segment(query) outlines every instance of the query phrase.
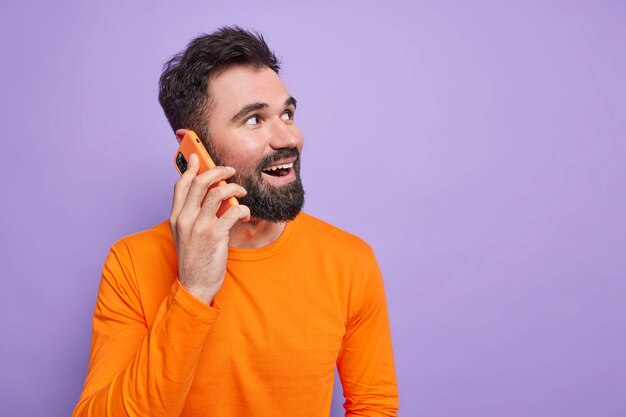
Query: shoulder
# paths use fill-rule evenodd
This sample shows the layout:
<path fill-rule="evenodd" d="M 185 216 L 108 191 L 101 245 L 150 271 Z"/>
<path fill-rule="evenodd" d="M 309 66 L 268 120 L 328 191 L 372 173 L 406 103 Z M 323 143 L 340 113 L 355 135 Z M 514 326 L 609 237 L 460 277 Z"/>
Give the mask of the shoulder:
<path fill-rule="evenodd" d="M 177 261 L 175 248 L 168 222 L 164 221 L 148 229 L 127 235 L 119 239 L 112 244 L 104 264 L 101 282 L 101 299 L 109 298 L 107 302 L 117 303 L 115 300 L 123 300 L 123 305 L 131 305 L 140 314 L 144 315 L 148 323 L 152 322 L 162 301 L 168 294 L 176 278 L 177 270 Z"/>
<path fill-rule="evenodd" d="M 108 265 L 112 272 L 108 278 L 118 281 L 123 280 L 135 287 L 138 294 L 142 294 L 146 299 L 159 300 L 167 294 L 171 284 L 175 279 L 177 271 L 177 260 L 175 247 L 168 221 L 164 221 L 151 228 L 127 235 L 117 240 L 111 247 L 110 253 L 105 264 L 105 269 Z M 120 269 L 123 273 L 119 273 Z"/>
<path fill-rule="evenodd" d="M 163 221 L 150 228 L 124 236 L 116 241 L 113 246 L 118 246 L 125 245 L 131 250 L 142 252 L 142 251 L 173 247 L 174 243 L 171 231 L 169 227 L 168 221 Z"/>
<path fill-rule="evenodd" d="M 303 212 L 297 217 L 298 225 L 298 233 L 305 237 L 311 242 L 324 247 L 334 252 L 339 252 L 344 255 L 361 256 L 370 256 L 373 254 L 371 246 L 364 240 L 358 236 L 342 229 L 316 217 Z"/>
<path fill-rule="evenodd" d="M 111 252 L 117 252 L 127 258 L 128 262 L 132 263 L 135 270 L 154 267 L 158 265 L 169 264 L 174 261 L 176 255 L 174 241 L 169 226 L 168 221 L 164 221 L 148 229 L 127 235 L 117 240 L 111 247 Z"/>

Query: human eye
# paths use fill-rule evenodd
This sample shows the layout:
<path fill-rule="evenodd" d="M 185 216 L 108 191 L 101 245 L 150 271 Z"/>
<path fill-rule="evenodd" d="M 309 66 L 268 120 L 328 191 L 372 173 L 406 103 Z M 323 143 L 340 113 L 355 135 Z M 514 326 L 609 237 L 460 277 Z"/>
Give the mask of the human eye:
<path fill-rule="evenodd" d="M 294 116 L 294 113 L 290 110 L 286 110 L 281 116 L 282 119 L 285 120 L 293 120 Z"/>
<path fill-rule="evenodd" d="M 250 117 L 246 119 L 245 118 L 244 125 L 254 125 L 258 124 L 259 117 L 256 115 L 254 115 Z M 255 123 L 250 123 L 251 120 L 255 120 Z"/>

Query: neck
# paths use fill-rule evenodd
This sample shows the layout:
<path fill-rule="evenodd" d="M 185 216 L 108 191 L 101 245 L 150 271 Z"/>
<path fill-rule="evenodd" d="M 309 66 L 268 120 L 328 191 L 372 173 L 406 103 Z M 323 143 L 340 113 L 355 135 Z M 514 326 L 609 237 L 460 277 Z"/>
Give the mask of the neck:
<path fill-rule="evenodd" d="M 247 222 L 237 222 L 230 230 L 229 247 L 250 249 L 263 247 L 275 241 L 280 235 L 284 229 L 286 223 L 276 223 L 254 218 Z"/>

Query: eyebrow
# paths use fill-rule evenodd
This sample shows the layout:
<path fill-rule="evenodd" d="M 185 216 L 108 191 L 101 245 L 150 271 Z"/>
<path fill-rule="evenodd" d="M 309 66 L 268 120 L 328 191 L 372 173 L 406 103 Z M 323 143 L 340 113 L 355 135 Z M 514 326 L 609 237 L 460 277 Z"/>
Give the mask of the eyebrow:
<path fill-rule="evenodd" d="M 250 112 L 262 109 L 269 107 L 268 103 L 256 102 L 245 106 L 234 115 L 231 120 L 231 123 L 235 123 L 238 120 L 243 117 Z M 287 106 L 292 105 L 297 109 L 297 101 L 294 97 L 290 96 L 284 103 L 284 107 L 289 107 Z"/>

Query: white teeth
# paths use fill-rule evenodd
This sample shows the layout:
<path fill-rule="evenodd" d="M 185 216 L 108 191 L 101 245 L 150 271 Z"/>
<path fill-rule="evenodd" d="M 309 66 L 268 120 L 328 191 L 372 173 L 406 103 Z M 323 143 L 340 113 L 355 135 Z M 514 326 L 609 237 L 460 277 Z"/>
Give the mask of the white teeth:
<path fill-rule="evenodd" d="M 288 169 L 293 167 L 293 163 L 289 163 L 289 164 L 278 165 L 274 166 L 264 169 L 264 171 L 275 171 L 278 169 Z"/>

